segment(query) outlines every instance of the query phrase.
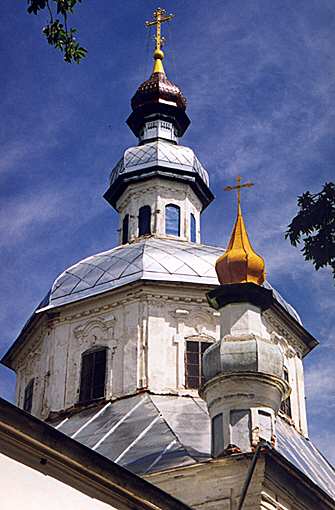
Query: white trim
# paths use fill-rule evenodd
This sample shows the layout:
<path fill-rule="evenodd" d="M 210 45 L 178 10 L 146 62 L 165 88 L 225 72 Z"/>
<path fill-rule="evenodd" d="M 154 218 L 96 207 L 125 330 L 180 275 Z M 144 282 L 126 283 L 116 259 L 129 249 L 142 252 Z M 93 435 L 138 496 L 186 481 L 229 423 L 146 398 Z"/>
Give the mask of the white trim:
<path fill-rule="evenodd" d="M 159 463 L 162 458 L 171 448 L 177 441 L 176 439 L 173 439 L 165 448 L 156 458 L 146 470 L 146 472 L 148 472 L 158 463 Z"/>
<path fill-rule="evenodd" d="M 55 428 L 56 429 L 58 429 L 69 420 L 69 417 L 67 417 L 61 421 Z"/>
<path fill-rule="evenodd" d="M 92 450 L 96 450 L 103 442 L 106 438 L 110 436 L 124 421 L 145 401 L 145 398 L 143 398 L 125 415 L 115 424 L 113 426 L 96 444 L 92 447 Z"/>
<path fill-rule="evenodd" d="M 107 409 L 111 404 L 111 402 L 109 402 L 101 409 L 95 414 L 86 422 L 70 437 L 73 439 L 84 429 L 91 423 Z"/>
<path fill-rule="evenodd" d="M 114 462 L 119 462 L 134 445 L 142 439 L 145 435 L 161 417 L 160 415 L 157 415 L 151 422 L 137 437 L 116 459 L 114 459 Z"/>

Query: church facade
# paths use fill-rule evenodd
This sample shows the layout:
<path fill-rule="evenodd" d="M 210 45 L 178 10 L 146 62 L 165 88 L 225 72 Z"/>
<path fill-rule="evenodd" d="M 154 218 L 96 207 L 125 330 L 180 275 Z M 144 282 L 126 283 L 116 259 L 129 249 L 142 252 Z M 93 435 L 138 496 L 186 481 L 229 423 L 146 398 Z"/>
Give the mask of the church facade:
<path fill-rule="evenodd" d="M 317 344 L 294 309 L 264 279 L 264 263 L 250 245 L 239 204 L 235 227 L 226 253 L 219 247 L 201 244 L 200 215 L 213 199 L 207 171 L 191 148 L 179 143 L 190 122 L 186 113 L 186 100 L 181 91 L 165 74 L 160 39 L 160 24 L 168 18 L 163 10 L 156 10 L 154 22 L 158 28 L 153 71 L 149 79 L 140 85 L 131 101 L 132 111 L 127 121 L 139 144 L 127 149 L 112 171 L 105 198 L 118 213 L 120 221 L 119 246 L 80 261 L 57 277 L 46 297 L 35 311 L 2 361 L 17 374 L 17 406 L 98 453 L 146 479 L 192 507 L 202 509 L 256 509 L 281 510 L 335 508 L 335 471 L 308 439 L 304 389 L 303 359 Z"/>

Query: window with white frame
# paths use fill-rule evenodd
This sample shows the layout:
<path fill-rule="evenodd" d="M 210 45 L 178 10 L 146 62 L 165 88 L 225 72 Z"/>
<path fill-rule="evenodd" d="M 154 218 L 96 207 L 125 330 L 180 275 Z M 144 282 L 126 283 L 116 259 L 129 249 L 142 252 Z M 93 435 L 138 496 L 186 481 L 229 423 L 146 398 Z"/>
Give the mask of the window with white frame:
<path fill-rule="evenodd" d="M 138 226 L 138 235 L 140 236 L 147 235 L 151 234 L 151 210 L 150 206 L 146 205 L 147 206 L 143 206 L 139 209 Z"/>
<path fill-rule="evenodd" d="M 180 236 L 180 207 L 174 204 L 168 204 L 165 208 L 165 232 L 167 235 Z"/>

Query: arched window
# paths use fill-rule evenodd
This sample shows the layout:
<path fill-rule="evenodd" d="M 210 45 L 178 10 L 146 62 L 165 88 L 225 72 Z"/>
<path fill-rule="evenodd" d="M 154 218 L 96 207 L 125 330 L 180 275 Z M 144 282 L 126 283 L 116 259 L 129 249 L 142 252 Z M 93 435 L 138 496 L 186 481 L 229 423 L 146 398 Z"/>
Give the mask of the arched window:
<path fill-rule="evenodd" d="M 205 351 L 211 344 L 210 342 L 200 341 L 186 341 L 185 360 L 185 384 L 186 388 L 192 388 L 196 389 L 200 387 L 204 382 L 204 378 L 202 368 L 202 358 Z"/>
<path fill-rule="evenodd" d="M 196 242 L 196 221 L 195 217 L 193 213 L 191 213 L 190 218 L 190 238 L 191 242 Z"/>
<path fill-rule="evenodd" d="M 81 365 L 81 374 L 80 391 L 79 402 L 87 402 L 96 399 L 101 398 L 105 396 L 105 389 L 107 350 L 106 348 L 97 348 L 95 350 L 83 353 Z"/>
<path fill-rule="evenodd" d="M 32 409 L 33 397 L 34 383 L 34 379 L 32 379 L 27 385 L 25 389 L 24 396 L 23 409 L 28 412 L 30 413 Z"/>
<path fill-rule="evenodd" d="M 124 244 L 128 243 L 129 231 L 129 214 L 126 214 L 123 220 L 122 227 L 122 244 Z"/>
<path fill-rule="evenodd" d="M 291 418 L 292 417 L 291 406 L 290 395 L 288 398 L 283 401 L 282 401 L 281 405 L 280 410 L 289 417 Z M 289 375 L 288 370 L 285 366 L 283 370 L 283 375 L 284 379 L 288 384 L 289 382 Z"/>
<path fill-rule="evenodd" d="M 180 236 L 180 207 L 173 204 L 168 204 L 165 208 L 165 232 L 167 235 Z"/>
<path fill-rule="evenodd" d="M 144 206 L 139 209 L 139 236 L 141 236 L 151 234 L 151 210 L 150 206 Z"/>

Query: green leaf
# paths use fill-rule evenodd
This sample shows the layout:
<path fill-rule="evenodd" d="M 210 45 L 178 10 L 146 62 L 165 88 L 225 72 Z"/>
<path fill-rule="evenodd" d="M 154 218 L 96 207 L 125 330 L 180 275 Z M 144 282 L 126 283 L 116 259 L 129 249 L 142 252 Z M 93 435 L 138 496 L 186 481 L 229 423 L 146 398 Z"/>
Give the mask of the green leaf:
<path fill-rule="evenodd" d="M 302 252 L 305 259 L 312 262 L 316 270 L 322 267 L 331 267 L 335 279 L 335 184 L 331 182 L 324 184 L 323 189 L 318 193 L 312 194 L 308 191 L 299 197 L 297 202 L 300 209 L 298 213 L 292 220 L 285 234 L 285 238 L 289 238 L 292 245 L 296 247 L 298 244 L 302 243 Z"/>

